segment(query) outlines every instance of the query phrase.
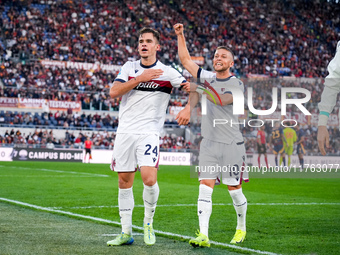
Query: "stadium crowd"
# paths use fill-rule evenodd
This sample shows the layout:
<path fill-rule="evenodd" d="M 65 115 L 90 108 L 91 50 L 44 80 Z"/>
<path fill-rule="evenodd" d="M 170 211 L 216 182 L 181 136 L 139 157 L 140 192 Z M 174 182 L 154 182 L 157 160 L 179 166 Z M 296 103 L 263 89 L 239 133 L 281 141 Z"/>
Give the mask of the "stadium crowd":
<path fill-rule="evenodd" d="M 86 131 L 81 131 L 78 136 L 74 136 L 74 132 L 65 131 L 65 138 L 58 138 L 53 135 L 53 130 L 41 129 L 28 134 L 23 133 L 18 129 L 16 132 L 13 128 L 11 131 L 6 130 L 5 134 L 0 134 L 0 146 L 12 146 L 14 143 L 16 146 L 36 148 L 52 148 L 56 147 L 63 148 L 83 148 L 85 139 L 89 134 L 85 135 Z M 176 137 L 172 135 L 166 135 L 160 139 L 160 149 L 166 151 L 172 151 L 189 150 L 191 147 L 191 143 L 180 136 Z M 100 131 L 91 133 L 90 138 L 93 142 L 95 148 L 102 149 L 112 149 L 114 145 L 115 132 Z M 304 128 L 305 134 L 305 139 L 304 146 L 307 152 L 307 155 L 318 154 L 317 133 L 317 129 L 306 125 Z M 330 128 L 330 144 L 331 148 L 329 153 L 335 155 L 340 155 L 340 131 L 336 128 Z M 256 136 L 257 130 L 252 128 L 252 131 L 244 136 L 247 153 L 256 153 Z M 273 148 L 269 145 L 267 145 L 268 152 L 271 153 Z M 269 142 L 270 132 L 266 132 L 267 142 Z M 268 126 L 265 130 L 271 130 Z"/>
<path fill-rule="evenodd" d="M 27 1 L 6 1 L 0 8 L 2 15 L 0 22 L 3 32 L 0 44 L 2 56 L 10 67 L 16 71 L 5 76 L 19 74 L 15 79 L 20 83 L 21 78 L 29 80 L 27 76 L 31 75 L 36 85 L 44 85 L 46 79 L 37 77 L 41 73 L 50 78 L 47 85 L 53 84 L 63 90 L 69 88 L 82 90 L 84 86 L 87 90 L 105 89 L 113 79 L 112 74 L 99 72 L 92 81 L 93 73 L 85 72 L 75 74 L 74 70 L 53 70 L 44 67 L 37 61 L 42 59 L 121 65 L 128 60 L 138 58 L 138 53 L 135 49 L 137 42 L 136 31 L 144 26 L 151 26 L 161 31 L 161 42 L 162 46 L 159 56 L 165 64 L 178 63 L 176 41 L 172 26 L 175 21 L 185 23 L 189 50 L 193 56 L 204 56 L 207 68 L 211 67 L 212 54 L 218 45 L 228 45 L 234 50 L 236 59 L 234 71 L 238 75 L 244 76 L 248 74 L 294 75 L 298 77 L 325 77 L 326 67 L 334 51 L 340 29 L 340 22 L 337 15 L 340 11 L 339 5 L 330 1 L 322 3 L 322 9 L 319 3 L 312 1 L 247 1 L 246 5 L 234 0 L 226 2 L 202 0 L 196 1 L 164 1 L 158 0 L 145 2 L 141 0 L 111 1 L 106 0 L 98 1 L 67 0 L 51 1 Z M 19 65 L 10 62 L 13 56 L 19 56 Z M 10 85 L 14 83 L 10 78 L 6 83 Z M 24 80 L 24 85 L 31 82 Z"/>
<path fill-rule="evenodd" d="M 56 147 L 61 148 L 83 148 L 85 141 L 88 135 L 92 141 L 94 146 L 98 148 L 105 148 L 112 149 L 115 137 L 114 133 L 109 134 L 107 131 L 95 132 L 90 133 L 89 131 L 86 136 L 85 132 L 80 132 L 78 136 L 75 136 L 74 132 L 65 131 L 65 137 L 56 137 L 53 132 L 53 128 L 49 131 L 46 129 L 40 129 L 40 131 L 36 128 L 34 132 L 23 133 L 19 130 L 15 131 L 14 129 L 8 130 L 2 135 L 0 135 L 0 146 L 10 146 L 14 144 L 19 147 L 40 148 L 49 148 L 51 149 Z"/>
<path fill-rule="evenodd" d="M 107 130 L 90 132 L 88 131 L 81 131 L 76 136 L 74 131 L 66 130 L 64 137 L 58 137 L 53 133 L 53 129 L 37 129 L 33 132 L 23 133 L 25 131 L 19 129 L 15 131 L 15 129 L 7 130 L 2 134 L 0 134 L 0 146 L 12 146 L 34 148 L 84 148 L 84 143 L 89 135 L 95 149 L 113 149 L 116 133 L 114 132 L 108 132 Z M 171 151 L 190 150 L 190 142 L 185 141 L 184 137 L 173 135 L 166 135 L 160 139 L 160 150 Z"/>
<path fill-rule="evenodd" d="M 317 127 L 308 125 L 305 125 L 301 128 L 305 131 L 304 142 L 304 146 L 307 155 L 318 155 L 319 151 L 317 139 Z M 246 128 L 248 129 L 243 129 L 243 133 L 245 142 L 246 152 L 252 154 L 257 152 L 257 133 L 258 129 L 252 128 Z M 340 155 L 340 130 L 336 127 L 332 127 L 334 128 L 329 128 L 330 140 L 330 148 L 328 153 L 334 155 Z M 267 152 L 273 153 L 273 147 L 269 143 L 271 133 L 272 129 L 270 125 L 266 125 L 266 129 L 265 130 L 266 134 Z"/>
<path fill-rule="evenodd" d="M 20 126 L 25 128 L 39 126 L 37 127 L 59 128 L 66 129 L 71 128 L 80 130 L 85 129 L 92 130 L 103 129 L 107 129 L 113 131 L 118 125 L 118 119 L 105 112 L 103 114 L 99 113 L 91 114 L 80 113 L 76 112 L 74 114 L 70 108 L 68 111 L 58 111 L 46 113 L 47 112 L 41 113 L 24 112 L 16 111 L 15 112 L 9 111 L 0 111 L 0 124 L 6 124 Z"/>
<path fill-rule="evenodd" d="M 4 111 L 0 111 L 0 126 L 8 127 L 14 124 L 16 127 L 27 128 L 37 127 L 46 128 L 68 129 L 79 130 L 107 130 L 112 131 L 116 130 L 118 123 L 118 118 L 112 116 L 107 112 L 97 112 L 92 115 L 91 113 L 87 114 L 85 112 L 81 113 L 75 112 L 74 114 L 70 108 L 66 111 L 44 112 L 40 113 L 36 112 Z M 165 125 L 178 126 L 177 122 L 174 118 L 172 119 L 165 119 Z M 177 106 L 181 106 L 180 100 Z"/>
<path fill-rule="evenodd" d="M 264 79 L 260 80 L 254 79 L 243 79 L 246 88 L 245 93 L 245 97 L 248 98 L 248 87 L 253 89 L 253 95 L 252 93 L 253 102 L 255 109 L 269 109 L 272 105 L 273 92 L 272 89 L 277 87 L 278 91 L 278 102 L 281 102 L 281 88 L 303 88 L 311 92 L 311 99 L 304 106 L 312 113 L 316 113 L 318 109 L 318 103 L 320 102 L 323 89 L 323 81 L 319 79 L 292 80 L 286 79 L 271 78 L 269 79 Z M 302 93 L 287 93 L 286 98 L 303 98 L 306 96 Z M 299 111 L 294 104 L 293 108 L 289 104 L 287 107 L 287 112 L 295 112 Z M 340 95 L 338 95 L 337 106 L 334 111 L 334 114 L 338 112 L 340 105 Z M 278 109 L 280 109 L 282 105 L 278 104 Z M 248 105 L 246 105 L 246 109 L 248 109 Z"/>
<path fill-rule="evenodd" d="M 189 50 L 192 56 L 204 57 L 204 68 L 211 69 L 213 53 L 218 45 L 226 45 L 232 48 L 235 54 L 235 65 L 232 71 L 244 80 L 245 85 L 254 89 L 254 108 L 268 109 L 271 105 L 271 87 L 303 87 L 312 92 L 312 98 L 306 107 L 314 113 L 322 91 L 322 82 L 318 80 L 297 82 L 282 79 L 282 76 L 303 77 L 326 77 L 326 67 L 333 54 L 340 28 L 340 6 L 333 1 L 322 2 L 301 0 L 269 1 L 249 0 L 247 4 L 237 1 L 197 0 L 144 1 L 140 0 L 111 1 L 107 0 L 95 1 L 71 0 L 44 1 L 32 0 L 3 0 L 0 9 L 0 63 L 0 97 L 44 98 L 53 100 L 82 101 L 82 109 L 107 110 L 118 110 L 120 99 L 109 99 L 108 92 L 117 73 L 99 69 L 84 70 L 54 66 L 44 66 L 40 60 L 69 61 L 121 65 L 128 60 L 138 59 L 138 53 L 135 47 L 138 41 L 137 32 L 142 26 L 151 26 L 161 31 L 161 50 L 158 55 L 163 63 L 180 65 L 177 53 L 177 40 L 172 28 L 174 23 L 179 22 L 184 24 Z M 11 113 L 0 114 L 0 122 L 7 124 L 54 126 L 66 128 L 70 127 L 89 128 L 96 130 L 102 128 L 116 128 L 118 121 L 106 113 L 99 119 L 81 114 L 72 115 L 61 112 L 57 118 L 52 114 L 40 115 L 35 113 L 30 116 Z M 183 106 L 187 99 L 183 91 L 175 89 L 169 106 Z M 264 75 L 271 78 L 264 81 L 244 79 L 253 75 Z M 165 148 L 176 147 L 178 140 L 163 144 Z M 310 132 L 310 136 L 315 138 L 313 127 L 306 127 Z M 168 120 L 167 123 L 174 124 L 175 120 Z M 287 109 L 291 112 L 297 111 L 293 108 Z M 311 144 L 311 151 L 317 145 Z M 251 131 L 245 130 L 246 134 Z"/>

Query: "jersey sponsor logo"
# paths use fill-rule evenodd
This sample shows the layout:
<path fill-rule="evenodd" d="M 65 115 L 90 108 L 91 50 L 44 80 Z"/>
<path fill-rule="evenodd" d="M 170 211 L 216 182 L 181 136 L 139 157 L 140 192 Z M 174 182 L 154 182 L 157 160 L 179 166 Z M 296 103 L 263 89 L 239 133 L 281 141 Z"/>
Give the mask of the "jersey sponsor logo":
<path fill-rule="evenodd" d="M 135 90 L 146 91 L 153 92 L 158 91 L 170 94 L 172 90 L 172 86 L 170 82 L 170 81 L 152 80 L 151 80 L 147 82 L 142 82 L 137 85 L 134 89 Z M 129 77 L 129 80 L 133 79 L 135 77 Z"/>
<path fill-rule="evenodd" d="M 135 88 L 136 89 L 142 88 L 146 88 L 157 89 L 159 86 L 159 84 L 153 81 L 149 82 L 142 82 L 138 84 Z"/>

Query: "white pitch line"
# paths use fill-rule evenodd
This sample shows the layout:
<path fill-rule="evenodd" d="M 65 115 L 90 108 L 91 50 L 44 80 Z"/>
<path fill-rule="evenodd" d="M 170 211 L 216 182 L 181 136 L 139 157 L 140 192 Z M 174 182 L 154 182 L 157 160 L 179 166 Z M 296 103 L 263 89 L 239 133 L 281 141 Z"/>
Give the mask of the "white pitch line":
<path fill-rule="evenodd" d="M 119 234 L 98 234 L 101 236 L 117 236 L 121 234 Z M 133 233 L 133 236 L 144 236 L 144 234 L 142 233 Z"/>
<path fill-rule="evenodd" d="M 50 212 L 59 213 L 63 215 L 67 215 L 80 218 L 87 219 L 94 221 L 107 223 L 119 226 L 121 225 L 120 222 L 114 221 L 109 220 L 96 217 L 88 216 L 65 211 L 57 210 L 45 207 L 35 205 L 26 203 L 19 201 L 9 199 L 0 197 L 0 201 L 3 201 L 23 206 L 36 209 L 38 210 Z M 217 245 L 234 249 L 260 254 L 269 255 L 278 255 L 278 254 L 270 252 L 253 249 L 229 244 L 212 241 L 211 242 L 211 243 Z M 193 238 L 194 237 L 182 235 L 169 232 L 166 232 L 158 230 L 154 230 L 155 233 L 161 234 L 165 236 L 183 238 L 181 239 L 189 240 Z M 143 227 L 135 226 L 137 225 L 132 225 L 133 229 L 142 230 L 143 232 L 144 228 Z"/>
<path fill-rule="evenodd" d="M 78 176 L 62 175 L 20 175 L 20 177 L 27 178 L 74 178 L 72 177 L 79 178 L 91 178 L 94 176 Z M 0 175 L 0 177 L 17 177 L 17 175 Z"/>
<path fill-rule="evenodd" d="M 320 203 L 313 202 L 309 203 L 248 203 L 248 206 L 280 206 L 285 205 L 283 206 L 307 205 L 305 206 L 314 205 L 340 205 L 340 203 Z M 91 206 L 77 207 L 79 206 L 71 207 L 48 207 L 51 209 L 81 209 L 102 208 L 116 208 L 119 206 L 117 205 L 113 205 L 109 206 Z M 198 205 L 196 204 L 170 204 L 164 205 L 161 204 L 156 206 L 159 207 L 195 207 Z M 223 206 L 227 206 L 234 205 L 231 203 L 217 203 L 212 205 Z M 134 207 L 144 207 L 144 205 L 134 205 Z"/>
<path fill-rule="evenodd" d="M 13 168 L 29 170 L 45 171 L 50 172 L 64 173 L 68 173 L 80 175 L 88 175 L 100 177 L 111 177 L 108 175 L 99 174 L 89 173 L 82 172 L 68 171 L 56 170 L 48 169 L 30 168 L 24 167 L 6 166 L 0 165 L 0 167 L 4 167 Z"/>

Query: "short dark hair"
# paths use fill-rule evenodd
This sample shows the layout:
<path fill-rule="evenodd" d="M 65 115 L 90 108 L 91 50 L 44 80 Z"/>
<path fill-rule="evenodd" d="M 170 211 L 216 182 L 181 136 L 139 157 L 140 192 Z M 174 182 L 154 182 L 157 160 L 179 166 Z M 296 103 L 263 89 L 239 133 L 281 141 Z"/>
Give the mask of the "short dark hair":
<path fill-rule="evenodd" d="M 149 27 L 143 27 L 139 32 L 138 37 L 139 37 L 143 34 L 148 33 L 152 33 L 153 35 L 156 39 L 159 44 L 160 38 L 160 33 L 158 31 L 153 29 Z"/>
<path fill-rule="evenodd" d="M 219 46 L 215 49 L 217 50 L 222 49 L 229 51 L 232 55 L 233 60 L 234 60 L 234 56 L 235 56 L 233 52 L 229 47 L 223 46 Z"/>

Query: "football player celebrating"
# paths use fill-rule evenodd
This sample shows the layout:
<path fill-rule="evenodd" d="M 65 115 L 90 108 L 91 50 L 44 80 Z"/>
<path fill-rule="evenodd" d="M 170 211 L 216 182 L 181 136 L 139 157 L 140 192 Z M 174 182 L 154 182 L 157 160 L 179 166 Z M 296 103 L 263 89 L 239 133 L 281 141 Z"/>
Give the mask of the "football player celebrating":
<path fill-rule="evenodd" d="M 230 74 L 230 69 L 234 63 L 234 57 L 232 52 L 228 47 L 221 46 L 216 49 L 213 60 L 213 66 L 216 73 L 201 69 L 191 58 L 187 49 L 182 24 L 176 24 L 174 27 L 178 42 L 178 53 L 182 64 L 197 81 L 217 93 L 218 100 L 213 98 L 211 93 L 195 84 L 185 84 L 184 88 L 190 92 L 191 111 L 194 105 L 198 103 L 200 94 L 204 93 L 207 99 L 206 110 L 207 114 L 202 116 L 202 133 L 203 139 L 200 144 L 199 169 L 205 170 L 199 172 L 199 178 L 198 215 L 200 228 L 195 239 L 190 240 L 189 244 L 195 247 L 210 247 L 208 235 L 209 221 L 212 210 L 212 194 L 216 179 L 220 177 L 223 184 L 227 185 L 231 197 L 236 211 L 237 221 L 236 233 L 231 241 L 234 244 L 243 242 L 246 235 L 246 222 L 247 200 L 242 191 L 241 180 L 248 181 L 246 174 L 243 170 L 245 165 L 245 150 L 244 141 L 238 125 L 222 125 L 214 126 L 213 124 L 215 119 L 227 119 L 229 123 L 238 123 L 238 116 L 233 115 L 232 103 L 234 97 L 230 91 L 238 90 L 243 98 L 244 85 L 240 80 Z M 217 165 L 223 167 L 231 166 L 229 171 L 218 172 L 208 170 Z"/>
<path fill-rule="evenodd" d="M 327 149 L 330 148 L 329 137 L 329 133 L 327 129 L 327 122 L 330 114 L 333 110 L 337 100 L 338 93 L 340 93 L 340 41 L 338 41 L 334 58 L 330 62 L 327 68 L 329 73 L 325 80 L 325 86 L 321 96 L 321 100 L 318 106 L 320 111 L 319 115 L 318 128 L 317 139 L 319 148 L 322 155 L 326 155 L 325 145 Z M 339 116 L 340 118 L 340 111 Z M 340 124 L 339 127 L 340 130 Z"/>
<path fill-rule="evenodd" d="M 148 245 L 153 245 L 156 240 L 153 228 L 153 219 L 159 194 L 159 187 L 157 181 L 157 173 L 159 158 L 159 135 L 164 123 L 165 116 L 172 88 L 187 84 L 183 76 L 174 69 L 165 65 L 156 59 L 156 54 L 160 49 L 160 36 L 157 30 L 149 28 L 142 28 L 139 33 L 138 51 L 141 59 L 137 61 L 128 61 L 123 65 L 110 90 L 111 98 L 122 97 L 119 110 L 119 121 L 113 154 L 111 169 L 118 173 L 119 187 L 118 202 L 122 228 L 122 232 L 113 240 L 107 242 L 108 246 L 129 244 L 133 243 L 132 230 L 132 213 L 134 206 L 134 200 L 132 188 L 136 169 L 139 167 L 144 185 L 143 197 L 145 210 L 144 217 L 144 242 Z M 187 125 L 190 117 L 183 113 L 190 110 L 188 105 L 176 117 L 179 125 Z"/>

